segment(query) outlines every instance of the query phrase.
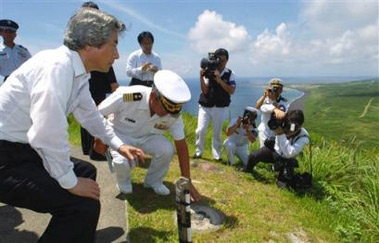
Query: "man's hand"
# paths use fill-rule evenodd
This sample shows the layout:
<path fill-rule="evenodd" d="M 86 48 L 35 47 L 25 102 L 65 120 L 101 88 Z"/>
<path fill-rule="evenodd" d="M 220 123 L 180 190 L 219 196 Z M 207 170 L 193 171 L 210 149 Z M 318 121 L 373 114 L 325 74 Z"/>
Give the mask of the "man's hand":
<path fill-rule="evenodd" d="M 201 195 L 200 194 L 197 190 L 192 183 L 191 181 L 190 183 L 190 189 L 189 187 L 190 194 L 192 201 L 197 202 L 201 199 Z"/>
<path fill-rule="evenodd" d="M 282 135 L 284 132 L 282 128 L 283 127 L 279 127 L 275 130 L 275 134 L 278 135 Z"/>
<path fill-rule="evenodd" d="M 129 160 L 133 160 L 138 157 L 138 161 L 144 163 L 145 159 L 145 155 L 143 151 L 143 150 L 124 144 L 123 145 L 119 147 L 118 152 L 123 156 Z"/>
<path fill-rule="evenodd" d="M 151 64 L 148 69 L 147 71 L 152 73 L 156 73 L 158 70 L 159 69 L 155 66 Z"/>
<path fill-rule="evenodd" d="M 237 119 L 236 123 L 237 127 L 240 127 L 242 121 L 242 117 L 240 115 Z"/>
<path fill-rule="evenodd" d="M 272 111 L 274 111 L 275 115 L 276 118 L 280 120 L 284 118 L 285 116 L 285 112 L 284 112 L 281 110 L 277 108 L 276 108 Z"/>
<path fill-rule="evenodd" d="M 146 72 L 147 70 L 148 72 L 149 67 L 150 69 L 151 63 L 144 63 L 142 66 L 142 70 Z"/>
<path fill-rule="evenodd" d="M 220 77 L 220 74 L 219 69 L 218 71 L 217 69 L 213 71 L 213 73 L 215 77 L 215 80 L 219 85 L 222 81 Z"/>
<path fill-rule="evenodd" d="M 200 69 L 200 77 L 204 77 L 205 75 L 205 70 L 204 69 Z"/>
<path fill-rule="evenodd" d="M 97 182 L 93 180 L 88 178 L 78 177 L 78 181 L 76 185 L 72 188 L 68 190 L 71 193 L 78 196 L 91 198 L 97 200 L 99 200 L 100 194 L 100 190 L 99 186 Z"/>

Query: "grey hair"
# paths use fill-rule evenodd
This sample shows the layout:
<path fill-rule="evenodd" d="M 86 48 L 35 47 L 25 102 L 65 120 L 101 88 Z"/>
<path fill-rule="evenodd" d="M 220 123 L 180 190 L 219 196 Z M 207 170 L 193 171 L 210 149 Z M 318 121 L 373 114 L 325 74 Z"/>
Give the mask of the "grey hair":
<path fill-rule="evenodd" d="M 115 30 L 119 33 L 124 31 L 126 29 L 125 24 L 120 21 L 113 16 L 99 10 L 92 8 L 81 8 L 71 17 L 68 23 L 67 28 L 64 34 L 64 45 L 70 49 L 75 51 L 79 50 L 83 48 L 87 45 L 95 47 L 100 47 L 104 44 L 110 39 L 111 35 Z"/>

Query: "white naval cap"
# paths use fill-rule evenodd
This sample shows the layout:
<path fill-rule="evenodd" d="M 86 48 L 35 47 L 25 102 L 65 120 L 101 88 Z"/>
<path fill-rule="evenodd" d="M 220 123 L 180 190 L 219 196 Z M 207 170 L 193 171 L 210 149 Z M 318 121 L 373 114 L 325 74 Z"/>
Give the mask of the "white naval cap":
<path fill-rule="evenodd" d="M 274 87 L 278 87 L 282 88 L 283 86 L 283 81 L 279 78 L 271 78 L 273 79 L 269 80 L 269 86 Z"/>
<path fill-rule="evenodd" d="M 169 70 L 161 70 L 156 72 L 154 76 L 154 85 L 159 92 L 161 101 L 165 109 L 169 112 L 174 114 L 180 112 L 183 104 L 191 99 L 191 94 L 189 89 L 184 80 L 177 74 Z"/>

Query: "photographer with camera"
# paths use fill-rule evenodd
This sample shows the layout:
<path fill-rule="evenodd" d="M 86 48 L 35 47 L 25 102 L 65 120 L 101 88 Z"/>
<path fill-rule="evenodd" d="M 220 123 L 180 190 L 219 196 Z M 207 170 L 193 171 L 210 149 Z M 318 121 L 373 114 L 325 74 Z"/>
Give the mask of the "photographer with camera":
<path fill-rule="evenodd" d="M 248 160 L 248 148 L 249 142 L 254 143 L 258 134 L 256 126 L 255 120 L 257 116 L 258 110 L 252 107 L 245 107 L 243 115 L 233 119 L 229 125 L 226 131 L 228 138 L 224 142 L 224 146 L 227 152 L 228 162 L 231 166 L 235 163 L 234 156 L 236 155 L 240 158 L 245 168 Z"/>
<path fill-rule="evenodd" d="M 282 80 L 278 78 L 274 78 L 269 81 L 269 87 L 264 91 L 264 95 L 256 102 L 256 108 L 261 110 L 261 121 L 258 127 L 259 135 L 260 147 L 262 148 L 265 142 L 268 142 L 273 139 L 274 133 L 268 126 L 268 122 L 273 114 L 279 119 L 283 119 L 288 108 L 287 99 L 281 96 L 282 90 L 283 92 L 283 87 Z"/>
<path fill-rule="evenodd" d="M 302 126 L 304 122 L 304 113 L 300 110 L 292 110 L 287 113 L 283 119 L 277 119 L 275 118 L 269 121 L 270 127 L 275 133 L 275 146 L 269 147 L 266 143 L 264 147 L 252 152 L 249 156 L 247 166 L 244 172 L 252 172 L 254 167 L 261 161 L 267 163 L 272 163 L 274 170 L 279 172 L 277 179 L 278 187 L 284 187 L 293 179 L 294 173 L 294 168 L 298 167 L 296 156 L 303 150 L 304 146 L 310 142 L 309 135 L 308 133 Z"/>
<path fill-rule="evenodd" d="M 231 96 L 235 91 L 236 85 L 234 72 L 226 67 L 229 57 L 228 51 L 222 48 L 216 50 L 214 54 L 210 52 L 208 59 L 203 59 L 201 62 L 200 79 L 201 94 L 199 100 L 199 107 L 198 122 L 196 132 L 196 149 L 194 158 L 200 158 L 203 153 L 206 133 L 209 122 L 212 120 L 213 129 L 212 146 L 212 154 L 214 159 L 221 162 L 221 144 L 222 146 L 221 136 L 222 124 L 225 118 L 225 115 L 231 101 Z"/>

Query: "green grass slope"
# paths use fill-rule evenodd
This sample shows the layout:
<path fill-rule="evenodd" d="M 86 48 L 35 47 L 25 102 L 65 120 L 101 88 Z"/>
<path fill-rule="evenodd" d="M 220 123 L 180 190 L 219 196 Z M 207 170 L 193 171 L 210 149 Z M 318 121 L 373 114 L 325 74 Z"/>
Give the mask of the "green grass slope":
<path fill-rule="evenodd" d="M 322 85 L 313 86 L 309 89 L 310 93 L 310 97 L 306 101 L 306 106 L 305 113 L 306 121 L 305 126 L 314 133 L 326 138 L 335 140 L 348 146 L 352 138 L 356 139 L 362 148 L 379 148 L 379 79 L 375 80 L 360 81 L 347 83 Z"/>
<path fill-rule="evenodd" d="M 226 222 L 222 228 L 216 232 L 193 235 L 193 242 L 293 242 L 295 238 L 300 242 L 379 242 L 379 158 L 375 136 L 378 119 L 378 97 L 377 93 L 378 83 L 370 81 L 312 87 L 311 92 L 306 104 L 306 129 L 311 132 L 313 142 L 312 149 L 312 158 L 314 185 L 311 190 L 299 193 L 278 189 L 275 184 L 275 175 L 271 170 L 269 165 L 258 165 L 257 173 L 253 175 L 240 172 L 225 164 L 208 161 L 192 166 L 191 172 L 194 183 L 205 199 L 200 203 L 210 205 L 225 214 Z M 132 174 L 133 194 L 127 196 L 131 242 L 178 242 L 177 226 L 174 221 L 175 215 L 175 198 L 173 194 L 167 197 L 157 196 L 150 190 L 143 188 L 143 181 L 147 168 L 135 168 Z M 184 114 L 185 132 L 191 155 L 194 152 L 196 117 Z M 176 156 L 164 181 L 174 193 L 174 181 L 181 175 Z M 309 169 L 311 151 L 308 147 L 299 158 L 301 172 Z M 78 142 L 78 128 L 74 119 L 70 118 L 71 142 Z M 210 145 L 212 129 L 208 129 L 205 158 L 211 161 Z M 207 171 L 203 167 L 208 164 L 216 169 Z M 338 110 L 339 116 L 329 112 L 334 109 Z M 258 144 L 253 144 L 250 149 L 256 149 Z"/>

